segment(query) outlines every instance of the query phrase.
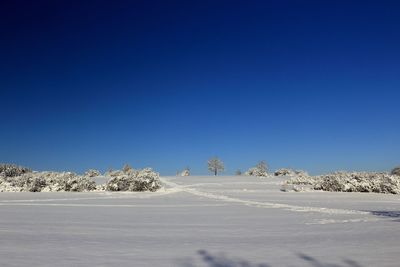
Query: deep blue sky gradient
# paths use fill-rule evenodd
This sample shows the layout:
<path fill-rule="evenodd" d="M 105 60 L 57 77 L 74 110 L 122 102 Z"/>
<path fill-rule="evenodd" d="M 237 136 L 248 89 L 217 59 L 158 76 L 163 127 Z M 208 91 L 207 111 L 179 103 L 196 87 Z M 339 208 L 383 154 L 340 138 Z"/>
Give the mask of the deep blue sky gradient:
<path fill-rule="evenodd" d="M 163 174 L 174 174 L 176 170 L 189 166 L 194 174 L 207 174 L 206 160 L 216 154 L 225 162 L 228 175 L 238 169 L 245 170 L 261 160 L 266 160 L 272 168 L 289 167 L 305 169 L 315 174 L 337 170 L 387 170 L 400 163 L 400 2 L 394 1 L 8 1 L 0 5 L 0 87 L 1 93 L 0 162 L 13 162 L 41 170 L 72 170 L 80 172 L 88 168 L 120 168 L 125 162 L 137 167 L 152 166 Z"/>

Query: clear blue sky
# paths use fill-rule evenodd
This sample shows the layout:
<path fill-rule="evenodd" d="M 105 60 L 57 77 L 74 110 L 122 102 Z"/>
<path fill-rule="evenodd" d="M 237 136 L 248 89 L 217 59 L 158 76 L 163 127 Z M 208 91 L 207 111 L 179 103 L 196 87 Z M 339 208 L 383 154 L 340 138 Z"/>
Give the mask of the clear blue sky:
<path fill-rule="evenodd" d="M 176 170 L 189 166 L 194 174 L 207 174 L 206 160 L 216 154 L 225 162 L 228 175 L 238 169 L 245 170 L 261 160 L 266 160 L 272 168 L 289 167 L 305 169 L 314 174 L 338 170 L 388 170 L 400 163 L 400 6 L 398 1 L 278 1 L 3 1 L 0 5 L 0 86 L 1 93 L 0 161 L 26 165 L 39 170 L 71 170 L 80 172 L 88 168 L 119 168 L 126 162 L 137 168 L 151 166 L 163 174 L 174 174 Z"/>

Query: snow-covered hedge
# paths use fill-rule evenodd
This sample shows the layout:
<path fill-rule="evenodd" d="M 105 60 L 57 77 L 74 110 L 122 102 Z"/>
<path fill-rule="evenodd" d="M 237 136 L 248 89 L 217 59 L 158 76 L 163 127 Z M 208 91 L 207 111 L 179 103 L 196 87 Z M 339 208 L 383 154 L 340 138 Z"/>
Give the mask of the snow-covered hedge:
<path fill-rule="evenodd" d="M 25 173 L 19 176 L 7 177 L 3 177 L 0 181 L 0 191 L 2 192 L 6 191 L 17 192 L 40 192 L 47 191 L 45 192 L 60 191 L 70 191 L 79 192 L 95 190 L 96 186 L 95 182 L 89 177 L 81 176 L 71 172 L 64 172 L 60 173 L 56 172 L 32 172 L 30 173 Z"/>
<path fill-rule="evenodd" d="M 0 164 L 0 177 L 12 177 L 22 175 L 22 174 L 32 172 L 31 169 L 13 164 Z"/>
<path fill-rule="evenodd" d="M 150 168 L 146 168 L 141 170 L 129 170 L 128 172 L 118 171 L 114 171 L 109 173 L 110 178 L 106 184 L 106 190 L 113 191 L 155 191 L 161 188 L 161 182 L 159 178 L 159 174 L 155 172 Z"/>
<path fill-rule="evenodd" d="M 285 182 L 284 185 L 309 185 L 316 190 L 344 192 L 366 192 L 383 193 L 400 194 L 400 177 L 386 173 L 351 172 L 337 172 L 330 174 L 311 177 L 295 177 Z"/>
<path fill-rule="evenodd" d="M 257 166 L 250 168 L 246 173 L 245 171 L 245 175 L 250 176 L 264 177 L 268 177 L 267 165 L 266 162 L 262 161 L 255 165 Z"/>

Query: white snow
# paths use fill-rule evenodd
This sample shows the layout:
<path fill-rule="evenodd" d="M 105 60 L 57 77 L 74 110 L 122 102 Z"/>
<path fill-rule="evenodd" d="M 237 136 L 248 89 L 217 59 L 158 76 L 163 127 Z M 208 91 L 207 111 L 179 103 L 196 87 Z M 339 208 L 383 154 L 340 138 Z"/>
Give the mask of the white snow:
<path fill-rule="evenodd" d="M 399 266 L 400 232 L 400 196 L 391 194 L 324 192 L 319 191 L 301 192 L 281 192 L 280 188 L 285 178 L 279 177 L 264 179 L 246 176 L 191 176 L 187 177 L 160 177 L 165 187 L 156 192 L 88 192 L 84 193 L 56 192 L 35 193 L 25 192 L 0 192 L 0 266 L 78 266 L 175 266 L 179 267 L 202 266 L 218 267 L 251 266 L 334 267 Z"/>

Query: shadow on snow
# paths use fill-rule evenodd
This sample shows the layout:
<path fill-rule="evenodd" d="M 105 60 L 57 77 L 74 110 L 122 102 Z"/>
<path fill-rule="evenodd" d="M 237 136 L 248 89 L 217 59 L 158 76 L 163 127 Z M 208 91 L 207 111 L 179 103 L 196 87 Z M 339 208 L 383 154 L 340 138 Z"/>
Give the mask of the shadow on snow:
<path fill-rule="evenodd" d="M 369 211 L 370 213 L 374 215 L 379 216 L 394 218 L 400 218 L 400 211 Z"/>
<path fill-rule="evenodd" d="M 209 252 L 205 250 L 199 250 L 197 253 L 201 260 L 203 264 L 200 266 L 215 267 L 274 267 L 267 263 L 253 263 L 249 261 L 243 259 L 235 258 L 229 258 L 224 255 L 214 255 Z M 336 264 L 324 263 L 308 255 L 300 253 L 296 255 L 306 264 L 311 267 L 363 267 L 355 261 L 346 259 L 340 264 Z M 192 261 L 185 261 L 178 266 L 183 267 L 198 267 L 198 265 Z M 289 266 L 295 267 L 295 265 L 291 265 Z M 301 265 L 304 266 L 304 264 Z"/>

